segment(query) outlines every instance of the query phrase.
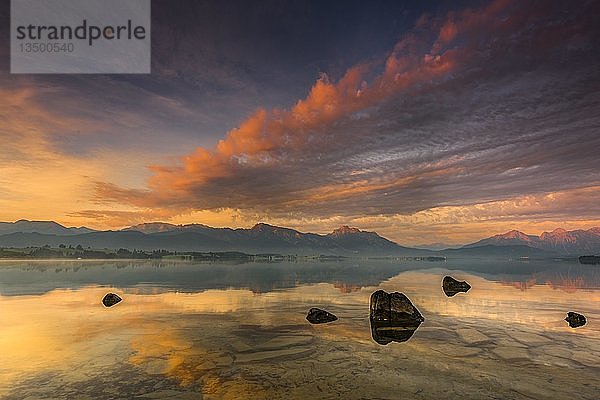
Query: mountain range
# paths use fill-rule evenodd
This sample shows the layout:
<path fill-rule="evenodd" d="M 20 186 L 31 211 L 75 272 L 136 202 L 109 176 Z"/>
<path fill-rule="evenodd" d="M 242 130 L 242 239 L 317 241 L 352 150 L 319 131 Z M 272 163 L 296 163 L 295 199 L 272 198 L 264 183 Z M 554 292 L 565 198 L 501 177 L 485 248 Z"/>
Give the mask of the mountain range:
<path fill-rule="evenodd" d="M 162 249 L 180 251 L 216 252 L 221 251 L 239 251 L 256 254 L 263 253 L 310 255 L 318 254 L 331 255 L 370 255 L 427 255 L 430 251 L 403 247 L 374 233 L 343 226 L 326 235 L 304 233 L 291 229 L 260 223 L 249 229 L 216 228 L 200 224 L 178 225 L 163 223 L 148 223 L 130 227 L 117 231 L 95 231 L 85 227 L 75 228 L 68 228 L 51 221 L 31 221 L 30 226 L 21 220 L 16 223 L 6 223 L 0 226 L 0 247 L 20 247 L 49 245 L 55 247 L 60 245 L 115 249 L 122 248 L 145 250 Z"/>
<path fill-rule="evenodd" d="M 587 230 L 576 230 L 568 231 L 562 228 L 558 228 L 550 232 L 545 232 L 538 236 L 526 234 L 516 230 L 512 230 L 506 233 L 493 236 L 462 247 L 465 248 L 473 248 L 487 245 L 500 246 L 523 245 L 530 247 L 560 254 L 598 254 L 600 251 L 600 228 L 595 227 Z"/>
<path fill-rule="evenodd" d="M 99 231 L 84 227 L 65 227 L 53 221 L 33 221 L 22 220 L 12 223 L 0 222 L 0 247 L 56 246 L 65 245 L 113 249 L 122 248 L 146 250 L 163 249 L 178 251 L 240 251 L 250 253 L 269 253 L 311 255 L 315 254 L 355 256 L 427 256 L 436 255 L 484 257 L 488 256 L 533 257 L 549 257 L 563 255 L 600 254 L 600 228 L 568 231 L 559 229 L 536 236 L 517 231 L 511 231 L 456 248 L 439 250 L 404 247 L 375 233 L 343 226 L 327 234 L 304 233 L 292 229 L 259 223 L 251 228 L 216 228 L 201 224 L 177 225 L 159 222 L 136 225 L 116 231 Z"/>
<path fill-rule="evenodd" d="M 23 219 L 15 222 L 0 222 L 0 235 L 14 233 L 39 233 L 61 235 L 68 235 L 89 233 L 94 231 L 93 229 L 82 227 L 72 227 L 68 228 L 60 224 L 53 221 L 31 221 Z"/>

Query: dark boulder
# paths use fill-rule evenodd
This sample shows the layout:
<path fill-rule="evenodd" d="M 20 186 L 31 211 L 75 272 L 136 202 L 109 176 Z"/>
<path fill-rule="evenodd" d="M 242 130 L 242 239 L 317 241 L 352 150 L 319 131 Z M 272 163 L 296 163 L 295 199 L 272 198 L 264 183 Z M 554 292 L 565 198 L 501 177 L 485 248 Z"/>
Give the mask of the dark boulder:
<path fill-rule="evenodd" d="M 111 307 L 122 301 L 121 297 L 114 293 L 107 293 L 102 300 L 103 305 L 106 307 Z"/>
<path fill-rule="evenodd" d="M 324 310 L 316 308 L 311 308 L 307 314 L 306 319 L 312 324 L 318 324 L 332 322 L 338 319 L 335 315 Z"/>
<path fill-rule="evenodd" d="M 388 293 L 382 290 L 378 290 L 371 295 L 370 304 L 370 321 L 373 340 L 382 345 L 386 345 L 393 341 L 401 342 L 407 341 L 414 333 L 417 328 L 424 320 L 423 316 L 403 293 Z"/>
<path fill-rule="evenodd" d="M 460 292 L 466 293 L 472 287 L 465 281 L 459 281 L 449 276 L 445 276 L 443 279 L 442 286 L 444 293 L 449 297 L 453 296 Z"/>
<path fill-rule="evenodd" d="M 586 324 L 586 319 L 584 315 L 574 312 L 569 312 L 568 311 L 567 316 L 565 319 L 568 323 L 571 328 L 577 328 L 582 326 Z"/>

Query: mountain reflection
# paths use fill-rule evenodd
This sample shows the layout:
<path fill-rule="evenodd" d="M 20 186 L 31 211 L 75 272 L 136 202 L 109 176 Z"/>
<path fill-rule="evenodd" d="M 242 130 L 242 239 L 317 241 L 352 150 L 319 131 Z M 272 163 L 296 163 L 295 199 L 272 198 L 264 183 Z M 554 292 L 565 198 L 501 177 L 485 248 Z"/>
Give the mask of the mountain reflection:
<path fill-rule="evenodd" d="M 536 273 L 528 279 L 518 280 L 508 280 L 504 279 L 498 280 L 504 285 L 513 287 L 522 291 L 528 290 L 537 285 L 546 285 L 554 289 L 563 291 L 569 293 L 574 293 L 581 289 L 600 288 L 600 272 L 595 269 L 582 270 L 566 273 L 559 271 L 548 273 Z"/>
<path fill-rule="evenodd" d="M 92 285 L 115 285 L 121 287 L 147 288 L 149 294 L 161 291 L 195 292 L 210 289 L 247 289 L 255 293 L 265 293 L 277 290 L 291 288 L 304 284 L 331 283 L 343 293 L 355 292 L 365 287 L 376 286 L 398 274 L 413 270 L 422 270 L 443 268 L 449 270 L 467 271 L 473 274 L 500 281 L 519 290 L 526 290 L 534 285 L 545 284 L 564 290 L 574 291 L 579 289 L 600 287 L 600 272 L 596 269 L 570 262 L 536 261 L 522 263 L 488 260 L 456 260 L 440 263 L 423 261 L 417 262 L 406 262 L 386 260 L 350 260 L 335 262 L 255 263 L 195 263 L 152 261 L 74 261 L 0 262 L 0 295 L 39 294 L 56 289 L 67 288 L 75 289 Z"/>

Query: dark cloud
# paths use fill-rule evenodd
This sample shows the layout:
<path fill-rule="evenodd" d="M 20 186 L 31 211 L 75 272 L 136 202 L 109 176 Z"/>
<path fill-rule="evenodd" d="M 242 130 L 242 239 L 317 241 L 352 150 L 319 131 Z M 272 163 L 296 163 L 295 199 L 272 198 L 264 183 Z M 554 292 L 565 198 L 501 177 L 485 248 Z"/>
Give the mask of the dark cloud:
<path fill-rule="evenodd" d="M 0 82 L 4 99 L 0 107 L 0 138 L 6 142 L 0 168 L 18 162 L 24 168 L 41 154 L 82 162 L 100 152 L 111 154 L 111 173 L 86 196 L 107 210 L 77 210 L 68 215 L 106 223 L 148 220 L 201 210 L 233 210 L 249 219 L 264 219 L 316 226 L 320 220 L 339 222 L 355 221 L 363 227 L 389 231 L 391 226 L 418 226 L 419 212 L 428 212 L 426 220 L 460 224 L 475 220 L 545 219 L 558 220 L 598 219 L 598 209 L 592 205 L 600 183 L 597 150 L 600 146 L 600 10 L 596 1 L 566 2 L 551 1 L 403 2 L 234 2 L 154 0 L 153 5 L 153 73 L 147 76 L 115 75 L 16 76 L 8 74 L 8 54 L 1 53 Z M 0 7 L 0 33 L 5 44 L 8 37 L 8 7 Z M 115 174 L 114 158 L 123 158 L 123 174 Z M 140 177 L 150 174 L 146 189 L 139 190 Z M 5 188 L 18 185 L 6 178 Z M 140 159 L 139 171 L 130 167 Z M 143 163 L 154 164 L 148 172 Z"/>
<path fill-rule="evenodd" d="M 289 106 L 303 96 L 320 72 L 341 73 L 360 60 L 381 55 L 392 45 L 423 9 L 434 7 L 431 2 L 412 1 L 406 2 L 383 1 L 369 7 L 356 0 L 342 3 L 301 1 L 236 1 L 152 0 L 152 75 L 34 75 L 22 76 L 9 74 L 9 32 L 10 22 L 9 1 L 3 2 L 0 9 L 0 87 L 38 89 L 40 93 L 36 101 L 57 115 L 76 116 L 83 122 L 67 132 L 51 132 L 59 148 L 77 155 L 105 149 L 143 149 L 152 154 L 159 152 L 178 154 L 195 145 L 209 146 L 225 132 L 237 126 L 258 107 Z M 55 88 L 51 91 L 39 90 L 45 88 Z"/>
<path fill-rule="evenodd" d="M 336 84 L 322 78 L 307 97 L 288 111 L 261 111 L 234 130 L 213 149 L 199 148 L 181 159 L 181 163 L 155 168 L 149 191 L 133 191 L 99 183 L 99 197 L 128 201 L 137 206 L 174 208 L 179 210 L 233 208 L 276 217 L 300 215 L 315 217 L 406 214 L 438 206 L 476 203 L 535 194 L 600 185 L 598 157 L 600 109 L 597 3 L 590 2 L 574 4 L 497 1 L 479 7 L 421 20 L 396 46 L 379 73 L 373 77 L 373 64 L 355 66 Z"/>

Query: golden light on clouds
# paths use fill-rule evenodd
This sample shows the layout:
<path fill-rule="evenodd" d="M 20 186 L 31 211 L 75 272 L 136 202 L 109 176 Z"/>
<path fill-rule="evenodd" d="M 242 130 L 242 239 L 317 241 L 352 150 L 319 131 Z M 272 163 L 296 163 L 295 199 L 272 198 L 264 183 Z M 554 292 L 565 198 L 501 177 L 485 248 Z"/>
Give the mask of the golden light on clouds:
<path fill-rule="evenodd" d="M 40 103 L 40 98 L 56 89 L 33 89 L 0 90 L 0 107 L 2 151 L 0 157 L 0 221 L 14 221 L 20 219 L 55 220 L 70 224 L 80 224 L 89 223 L 90 219 L 74 218 L 72 214 L 99 206 L 94 196 L 95 181 L 107 179 L 121 181 L 127 184 L 141 183 L 147 172 L 139 166 L 144 164 L 145 155 L 132 153 L 121 154 L 100 149 L 82 154 L 66 151 L 54 140 L 58 136 L 67 135 L 74 129 L 93 130 L 100 123 L 81 118 L 56 116 Z M 99 222 L 98 227 L 109 227 Z"/>
<path fill-rule="evenodd" d="M 98 229 L 117 229 L 139 223 L 159 221 L 176 224 L 199 223 L 219 227 L 248 227 L 260 222 L 291 227 L 304 232 L 327 233 L 342 224 L 376 232 L 403 245 L 443 242 L 451 244 L 469 242 L 514 228 L 534 235 L 560 226 L 569 230 L 598 226 L 600 197 L 597 174 L 595 104 L 580 73 L 567 73 L 561 78 L 545 70 L 559 52 L 577 48 L 587 34 L 585 23 L 572 24 L 567 18 L 547 27 L 546 7 L 527 7 L 518 2 L 496 0 L 482 6 L 436 16 L 425 14 L 380 58 L 347 66 L 337 79 L 323 72 L 303 95 L 296 94 L 287 108 L 252 105 L 245 117 L 219 132 L 203 137 L 205 125 L 186 131 L 188 121 L 211 121 L 203 103 L 185 102 L 189 87 L 182 88 L 171 72 L 139 81 L 106 77 L 46 80 L 35 76 L 9 79 L 0 91 L 0 222 L 22 219 L 46 220 Z M 527 72 L 521 65 L 522 58 L 531 58 Z M 563 101 L 568 92 L 581 103 Z M 507 60 L 506 54 L 513 52 L 516 58 Z"/>

